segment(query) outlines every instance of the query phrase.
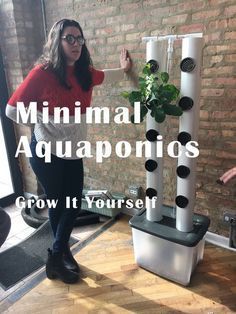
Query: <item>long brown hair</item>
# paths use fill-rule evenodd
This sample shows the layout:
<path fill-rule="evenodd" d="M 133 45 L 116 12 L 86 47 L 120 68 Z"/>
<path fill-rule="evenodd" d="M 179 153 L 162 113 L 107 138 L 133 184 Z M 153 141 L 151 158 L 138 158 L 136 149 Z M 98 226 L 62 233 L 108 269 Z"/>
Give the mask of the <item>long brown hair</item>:
<path fill-rule="evenodd" d="M 49 32 L 47 41 L 44 47 L 43 52 L 37 63 L 43 64 L 45 69 L 51 68 L 58 78 L 62 86 L 68 89 L 71 88 L 67 81 L 66 74 L 66 61 L 62 47 L 61 42 L 61 36 L 65 27 L 72 26 L 77 27 L 81 33 L 82 37 L 84 38 L 83 32 L 81 26 L 77 21 L 73 20 L 66 19 L 62 19 L 54 24 Z M 91 71 L 92 61 L 89 52 L 85 43 L 82 47 L 80 58 L 75 62 L 75 75 L 79 84 L 84 91 L 88 91 L 91 87 L 92 83 L 92 75 Z"/>

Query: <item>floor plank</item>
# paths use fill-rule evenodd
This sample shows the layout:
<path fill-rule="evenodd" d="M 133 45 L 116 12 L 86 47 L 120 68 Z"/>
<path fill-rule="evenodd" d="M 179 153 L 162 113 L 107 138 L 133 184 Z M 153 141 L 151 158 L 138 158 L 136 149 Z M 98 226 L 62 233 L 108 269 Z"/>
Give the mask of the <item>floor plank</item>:
<path fill-rule="evenodd" d="M 80 263 L 82 271 L 80 282 L 74 285 L 67 285 L 59 281 L 45 280 L 9 308 L 5 313 L 77 313 L 81 314 L 86 313 L 149 313 L 206 313 L 210 314 L 223 313 L 236 313 L 236 254 L 225 249 L 219 248 L 209 244 L 206 245 L 204 259 L 197 267 L 192 277 L 190 285 L 186 287 L 176 284 L 140 268 L 135 264 L 133 252 L 131 230 L 128 224 L 128 217 L 123 216 L 111 228 L 107 230 L 76 255 L 76 259 Z"/>

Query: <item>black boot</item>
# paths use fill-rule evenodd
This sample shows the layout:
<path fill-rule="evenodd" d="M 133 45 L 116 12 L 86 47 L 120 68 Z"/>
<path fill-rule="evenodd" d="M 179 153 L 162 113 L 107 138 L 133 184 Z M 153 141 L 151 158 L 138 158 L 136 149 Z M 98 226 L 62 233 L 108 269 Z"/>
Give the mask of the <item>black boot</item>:
<path fill-rule="evenodd" d="M 72 283 L 76 283 L 78 280 L 78 274 L 66 268 L 64 264 L 62 254 L 60 253 L 53 253 L 49 248 L 48 250 L 48 259 L 46 265 L 46 274 L 49 279 L 55 279 L 57 278 L 63 281 L 63 282 L 71 284 Z"/>
<path fill-rule="evenodd" d="M 63 254 L 63 260 L 64 264 L 67 269 L 76 273 L 79 273 L 80 269 L 79 265 L 78 264 L 74 258 L 71 252 L 69 245 L 68 244 Z"/>

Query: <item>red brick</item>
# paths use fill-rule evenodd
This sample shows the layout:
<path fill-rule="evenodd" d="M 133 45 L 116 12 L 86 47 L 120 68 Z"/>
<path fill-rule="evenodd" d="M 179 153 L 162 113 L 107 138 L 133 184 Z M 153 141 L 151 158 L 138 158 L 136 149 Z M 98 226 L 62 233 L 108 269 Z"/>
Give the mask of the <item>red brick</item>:
<path fill-rule="evenodd" d="M 236 122 L 221 122 L 220 124 L 220 128 L 225 129 L 232 129 L 236 130 Z"/>
<path fill-rule="evenodd" d="M 133 33 L 127 34 L 125 38 L 126 38 L 126 41 L 136 41 L 136 40 L 141 42 L 143 36 L 142 35 L 139 31 L 138 33 Z"/>
<path fill-rule="evenodd" d="M 213 81 L 215 81 L 215 84 L 220 85 L 232 85 L 236 87 L 236 78 L 234 77 L 226 77 L 222 78 L 217 78 Z"/>
<path fill-rule="evenodd" d="M 221 160 L 214 159 L 206 158 L 201 157 L 201 149 L 200 152 L 199 163 L 202 163 L 208 165 L 212 165 L 217 166 L 221 165 Z"/>
<path fill-rule="evenodd" d="M 175 24 L 173 25 L 184 23 L 186 22 L 188 16 L 187 14 L 183 14 L 181 15 L 177 15 L 164 18 L 163 19 L 162 23 L 163 25 L 170 24 Z"/>
<path fill-rule="evenodd" d="M 202 88 L 206 86 L 210 86 L 214 85 L 213 79 L 211 78 L 208 79 L 204 78 L 203 80 L 202 78 L 201 86 L 202 84 Z"/>
<path fill-rule="evenodd" d="M 217 77 L 219 78 L 202 79 L 202 86 L 221 86 L 219 85 L 227 86 L 225 85 L 232 86 L 236 86 L 236 78 L 230 77 Z"/>
<path fill-rule="evenodd" d="M 226 1 L 224 0 L 208 0 L 208 4 L 211 6 L 216 6 L 216 7 L 222 4 L 226 4 L 227 5 Z"/>
<path fill-rule="evenodd" d="M 119 51 L 124 47 L 129 51 L 135 51 L 137 50 L 139 46 L 139 42 L 138 41 L 136 42 L 131 43 L 127 43 L 125 42 L 124 44 L 120 45 L 117 46 L 117 51 Z M 132 59 L 132 54 L 131 57 Z"/>
<path fill-rule="evenodd" d="M 222 67 L 206 68 L 203 70 L 203 74 L 209 76 L 214 75 L 216 75 L 221 74 L 219 75 L 226 74 L 230 74 L 234 73 L 234 67 L 232 66 L 222 66 Z"/>
<path fill-rule="evenodd" d="M 144 8 L 147 7 L 149 8 L 151 6 L 156 6 L 157 4 L 157 0 L 144 0 L 143 3 Z M 158 4 L 161 5 L 166 4 L 167 2 L 167 0 L 158 0 Z"/>
<path fill-rule="evenodd" d="M 135 24 L 122 24 L 120 28 L 122 32 L 123 30 L 125 32 L 133 29 L 137 27 L 136 26 Z"/>
<path fill-rule="evenodd" d="M 197 24 L 181 25 L 178 29 L 180 34 L 187 34 L 192 33 L 203 32 L 205 27 L 203 23 L 197 23 Z"/>
<path fill-rule="evenodd" d="M 120 26 L 119 25 L 115 26 L 111 27 L 112 26 L 102 28 L 98 28 L 95 30 L 95 34 L 98 36 L 105 36 L 113 34 L 120 31 Z"/>
<path fill-rule="evenodd" d="M 209 30 L 211 31 L 215 29 L 218 30 L 224 29 L 228 27 L 228 20 L 226 19 L 220 19 L 218 20 L 210 21 L 208 27 Z"/>
<path fill-rule="evenodd" d="M 226 7 L 224 11 L 224 15 L 228 17 L 231 16 L 235 15 L 236 13 L 236 5 L 234 5 Z"/>
<path fill-rule="evenodd" d="M 177 4 L 175 7 L 175 12 L 178 12 L 191 11 L 191 14 L 193 10 L 199 10 L 204 8 L 205 6 L 205 1 L 197 0 L 199 1 L 186 1 L 182 3 Z"/>
<path fill-rule="evenodd" d="M 233 153 L 227 152 L 223 150 L 219 152 L 216 152 L 216 157 L 219 158 L 227 159 L 231 159 L 235 160 L 236 158 L 236 153 Z"/>
<path fill-rule="evenodd" d="M 205 43 L 211 42 L 216 40 L 220 40 L 221 33 L 220 31 L 218 32 L 213 33 L 205 35 L 204 34 L 204 39 Z"/>
<path fill-rule="evenodd" d="M 205 185 L 205 191 L 217 194 L 229 195 L 230 194 L 229 191 L 224 190 L 221 186 L 220 188 L 218 184 L 217 186 L 215 185 Z M 217 165 L 219 165 L 218 163 Z"/>
<path fill-rule="evenodd" d="M 113 7 L 105 7 L 94 10 L 90 10 L 80 13 L 80 18 L 87 20 L 87 19 L 96 18 L 98 17 L 105 18 L 116 13 L 118 8 L 115 6 Z"/>
<path fill-rule="evenodd" d="M 132 55 L 131 55 L 134 60 L 141 59 L 145 59 L 145 53 L 137 52 L 133 52 Z"/>
<path fill-rule="evenodd" d="M 224 57 L 225 61 L 231 63 L 231 62 L 234 63 L 236 62 L 236 54 L 230 54 L 232 55 L 227 55 Z"/>
<path fill-rule="evenodd" d="M 132 3 L 121 4 L 120 9 L 122 13 L 122 11 L 126 12 L 129 12 L 142 8 L 142 3 L 139 1 L 140 2 Z"/>
<path fill-rule="evenodd" d="M 200 110 L 200 119 L 203 120 L 208 120 L 209 118 L 209 112 L 204 110 Z"/>
<path fill-rule="evenodd" d="M 223 95 L 224 93 L 224 89 L 202 89 L 201 95 L 204 97 L 218 97 Z"/>
<path fill-rule="evenodd" d="M 220 11 L 218 8 L 217 10 L 203 11 L 196 13 L 192 15 L 192 19 L 193 21 L 198 20 L 207 20 L 209 18 L 215 17 L 219 16 L 220 12 Z"/>
<path fill-rule="evenodd" d="M 80 13 L 80 21 L 81 19 L 84 20 L 88 19 L 88 20 L 96 18 L 96 11 L 94 10 L 88 10 L 90 11 L 86 11 L 82 13 Z"/>
<path fill-rule="evenodd" d="M 226 52 L 231 53 L 231 52 L 236 50 L 236 44 L 232 44 L 230 43 L 227 45 L 220 45 L 208 46 L 204 49 L 204 53 L 211 54 L 216 54 L 225 53 L 223 52 L 228 53 Z"/>
<path fill-rule="evenodd" d="M 150 30 L 154 28 L 154 25 L 156 29 L 157 25 L 161 25 L 161 19 L 156 19 L 155 24 L 154 24 L 152 19 L 151 18 L 147 20 L 145 19 L 140 20 L 136 27 L 134 27 L 138 30 L 143 31 L 146 29 L 149 29 Z M 152 31 L 150 35 L 152 36 Z"/>
<path fill-rule="evenodd" d="M 231 31 L 229 32 L 225 32 L 224 36 L 226 40 L 230 39 L 231 40 L 235 40 L 236 38 L 236 31 Z"/>
<path fill-rule="evenodd" d="M 92 18 L 87 20 L 86 21 L 86 27 L 92 28 L 96 28 L 105 27 L 106 25 L 106 20 L 105 18 L 95 19 L 97 18 Z M 85 30 L 86 32 L 86 28 L 84 28 Z"/>
<path fill-rule="evenodd" d="M 235 137 L 236 134 L 235 131 L 229 130 L 222 130 L 222 136 L 225 137 Z"/>
<path fill-rule="evenodd" d="M 95 45 L 104 45 L 105 43 L 105 38 L 97 37 L 96 38 L 90 39 L 88 41 L 88 45 L 94 46 Z"/>
<path fill-rule="evenodd" d="M 164 17 L 170 15 L 171 13 L 172 7 L 170 6 L 164 6 L 166 7 L 151 8 L 153 9 L 147 12 L 147 16 L 151 17 L 152 16 L 157 19 L 158 18 Z"/>
<path fill-rule="evenodd" d="M 107 43 L 110 44 L 115 44 L 123 42 L 123 36 L 121 35 L 115 35 L 117 36 L 109 37 L 107 39 Z"/>
<path fill-rule="evenodd" d="M 212 113 L 212 117 L 213 119 L 222 120 L 228 121 L 236 119 L 236 112 L 233 113 L 229 111 L 215 111 Z"/>
<path fill-rule="evenodd" d="M 113 24 L 124 23 L 128 20 L 127 19 L 126 15 L 119 15 L 117 16 L 107 17 L 105 20 L 106 23 L 104 24 L 108 25 Z"/>
<path fill-rule="evenodd" d="M 236 18 L 233 18 L 229 19 L 229 20 L 228 24 L 229 28 L 233 28 L 236 27 Z"/>
<path fill-rule="evenodd" d="M 236 100 L 236 87 L 233 89 L 227 89 L 226 92 L 226 97 L 230 99 L 233 98 Z"/>
<path fill-rule="evenodd" d="M 231 149 L 232 148 L 235 152 L 236 150 L 236 142 L 228 141 L 226 139 L 225 144 L 226 146 L 227 144 L 227 147 Z M 228 133 L 230 135 L 227 135 L 227 133 L 226 133 L 225 137 L 230 137 L 235 138 L 235 132 L 233 136 L 233 133 L 232 135 L 229 133 Z M 223 132 L 232 132 L 232 133 L 234 132 L 232 131 L 222 131 L 223 134 Z"/>

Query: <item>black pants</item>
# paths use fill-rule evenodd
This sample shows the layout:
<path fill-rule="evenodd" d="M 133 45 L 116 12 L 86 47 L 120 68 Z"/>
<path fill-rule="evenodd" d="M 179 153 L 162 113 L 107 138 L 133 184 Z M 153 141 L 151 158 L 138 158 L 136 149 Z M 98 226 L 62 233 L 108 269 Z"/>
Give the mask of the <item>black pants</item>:
<path fill-rule="evenodd" d="M 50 163 L 45 163 L 44 158 L 40 158 L 35 154 L 35 149 L 37 142 L 34 136 L 32 136 L 31 147 L 32 156 L 30 159 L 30 163 L 32 168 L 43 188 L 48 200 L 58 200 L 57 206 L 54 208 L 49 208 L 49 218 L 54 236 L 53 251 L 56 252 L 63 252 L 67 246 L 74 224 L 75 219 L 79 212 L 81 204 L 84 174 L 83 169 L 83 160 L 81 159 L 71 160 L 59 158 L 52 154 Z M 66 197 L 72 198 L 76 198 L 77 200 L 76 208 L 66 208 Z"/>

